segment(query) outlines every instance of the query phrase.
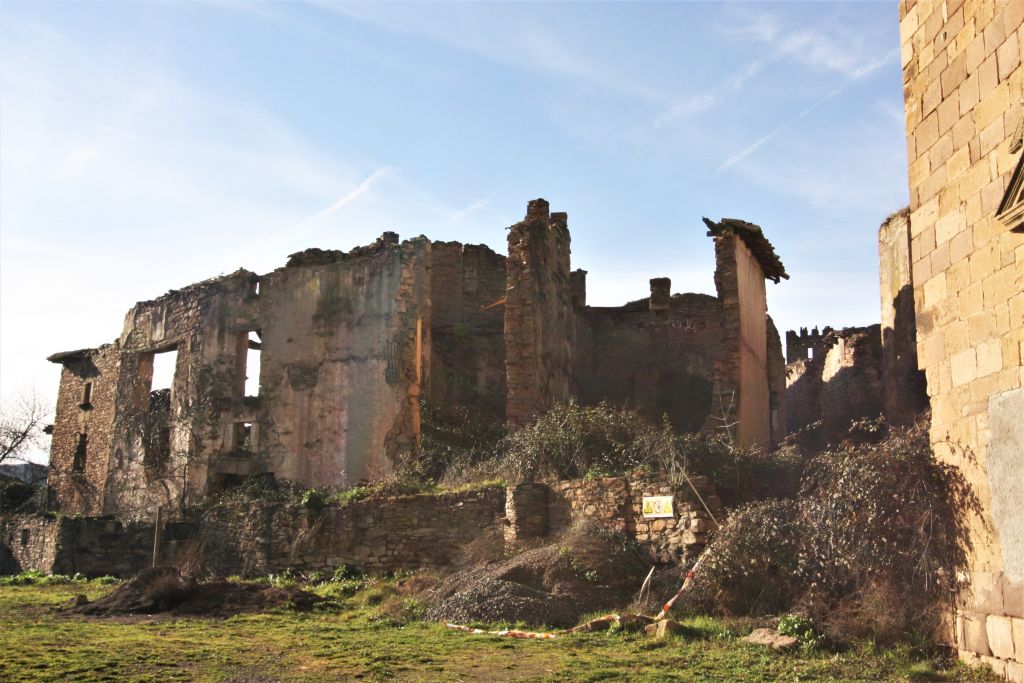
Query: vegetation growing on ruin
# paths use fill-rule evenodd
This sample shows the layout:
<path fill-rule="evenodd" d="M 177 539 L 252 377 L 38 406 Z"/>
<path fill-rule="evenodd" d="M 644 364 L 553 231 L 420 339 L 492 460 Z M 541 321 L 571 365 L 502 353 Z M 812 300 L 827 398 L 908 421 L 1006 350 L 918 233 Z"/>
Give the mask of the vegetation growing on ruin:
<path fill-rule="evenodd" d="M 692 606 L 724 614 L 764 614 L 796 609 L 811 619 L 824 634 L 837 642 L 864 636 L 884 643 L 907 638 L 934 639 L 959 587 L 956 576 L 966 570 L 969 545 L 967 515 L 979 509 L 978 501 L 959 470 L 936 460 L 930 445 L 925 421 L 907 428 L 888 428 L 876 421 L 854 425 L 862 438 L 825 451 L 807 464 L 797 499 L 756 502 L 737 509 L 706 550 L 691 598 Z"/>

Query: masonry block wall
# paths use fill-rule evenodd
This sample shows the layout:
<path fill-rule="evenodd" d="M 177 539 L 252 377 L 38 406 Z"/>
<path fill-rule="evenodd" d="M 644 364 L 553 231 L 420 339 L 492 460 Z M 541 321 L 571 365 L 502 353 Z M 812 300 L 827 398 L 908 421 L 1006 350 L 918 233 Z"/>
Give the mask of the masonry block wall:
<path fill-rule="evenodd" d="M 659 481 L 618 478 L 527 483 L 507 488 L 496 486 L 458 492 L 369 499 L 330 505 L 316 511 L 301 505 L 255 500 L 223 501 L 207 510 L 199 521 L 165 525 L 161 534 L 160 561 L 220 575 L 265 575 L 291 569 L 306 571 L 332 569 L 345 565 L 369 571 L 397 571 L 457 564 L 469 544 L 494 542 L 497 556 L 503 541 L 510 548 L 533 542 L 549 542 L 574 525 L 589 524 L 618 532 L 638 542 L 653 563 L 674 564 L 693 557 L 706 543 L 708 533 L 723 516 L 719 499 L 713 487 L 702 477 L 693 477 L 694 489 Z M 151 564 L 154 532 L 152 523 L 123 523 L 109 518 L 25 515 L 0 517 L 0 575 L 34 569 L 50 573 L 129 576 Z M 673 515 L 661 518 L 645 517 L 641 508 L 644 495 L 673 496 Z"/>
<path fill-rule="evenodd" d="M 24 515 L 0 516 L 0 574 L 14 574 L 30 570 L 71 575 L 78 573 L 91 577 L 108 575 L 128 577 L 151 563 L 153 540 L 153 526 L 149 524 L 125 524 L 109 518 Z"/>
<path fill-rule="evenodd" d="M 542 198 L 529 202 L 526 219 L 510 227 L 508 241 L 507 280 L 504 323 L 507 381 L 507 418 L 510 425 L 520 425 L 556 403 L 568 400 L 572 394 L 570 381 L 574 332 L 571 303 L 570 264 L 570 241 L 566 213 L 550 213 L 548 203 Z"/>
<path fill-rule="evenodd" d="M 995 217 L 1020 153 L 1013 151 L 1024 111 L 1024 0 L 901 0 L 900 18 L 909 168 L 911 249 L 918 359 L 925 372 L 932 411 L 932 441 L 939 455 L 962 469 L 983 502 L 984 514 L 973 522 L 974 541 L 970 594 L 964 597 L 956 620 L 955 641 L 962 652 L 981 657 L 1010 678 L 1024 679 L 1024 506 L 1024 456 L 1019 444 L 1024 442 L 1024 370 L 1020 361 L 1024 344 L 1024 237 Z"/>
<path fill-rule="evenodd" d="M 132 307 L 118 342 L 100 349 L 53 355 L 50 360 L 64 364 L 52 453 L 52 476 L 62 511 L 87 514 L 108 513 L 130 518 L 149 518 L 159 504 L 173 511 L 247 475 L 265 473 L 313 486 L 353 484 L 388 473 L 396 460 L 415 449 L 419 433 L 419 388 L 429 350 L 429 243 L 425 238 L 398 244 L 395 235 L 350 253 L 311 251 L 294 255 L 288 265 L 261 278 L 247 271 L 201 283 Z M 170 389 L 152 392 L 154 357 L 165 353 L 177 357 Z M 78 405 L 89 377 L 93 383 L 90 410 Z M 259 370 L 247 367 L 248 350 L 255 345 L 260 351 Z M 76 456 L 80 435 L 90 430 L 85 456 Z M 258 373 L 260 379 L 246 391 L 246 376 Z"/>
<path fill-rule="evenodd" d="M 115 417 L 120 358 L 114 345 L 106 345 L 96 349 L 89 349 L 64 354 L 56 407 L 48 484 L 56 498 L 66 502 L 70 508 L 85 514 L 102 514 Z"/>

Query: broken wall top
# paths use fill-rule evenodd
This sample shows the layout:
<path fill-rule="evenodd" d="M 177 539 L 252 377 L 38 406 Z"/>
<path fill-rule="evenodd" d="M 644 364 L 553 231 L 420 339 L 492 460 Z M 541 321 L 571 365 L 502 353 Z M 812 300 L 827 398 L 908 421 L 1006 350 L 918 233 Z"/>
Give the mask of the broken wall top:
<path fill-rule="evenodd" d="M 729 231 L 741 238 L 750 250 L 760 265 L 765 278 L 778 283 L 780 279 L 789 279 L 789 275 L 785 272 L 785 268 L 770 242 L 764 235 L 761 226 L 737 219 L 722 218 L 717 224 L 704 216 L 703 221 L 708 227 L 707 235 L 716 237 L 724 234 Z"/>

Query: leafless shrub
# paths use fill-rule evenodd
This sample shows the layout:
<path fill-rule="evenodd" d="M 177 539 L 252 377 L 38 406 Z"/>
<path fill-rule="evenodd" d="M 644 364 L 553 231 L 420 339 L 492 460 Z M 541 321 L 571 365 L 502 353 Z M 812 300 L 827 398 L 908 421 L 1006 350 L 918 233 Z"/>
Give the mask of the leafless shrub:
<path fill-rule="evenodd" d="M 979 511 L 981 505 L 959 469 L 935 460 L 925 420 L 907 428 L 888 428 L 880 422 L 855 424 L 854 429 L 860 436 L 818 456 L 807 467 L 798 499 L 788 502 L 772 501 L 740 507 L 731 517 L 706 551 L 691 600 L 701 607 L 723 612 L 751 613 L 799 609 L 816 619 L 819 626 L 835 639 L 866 636 L 885 641 L 912 633 L 933 637 L 959 589 L 957 576 L 966 569 L 970 544 L 968 516 Z M 873 439 L 863 438 L 870 431 L 878 432 Z"/>

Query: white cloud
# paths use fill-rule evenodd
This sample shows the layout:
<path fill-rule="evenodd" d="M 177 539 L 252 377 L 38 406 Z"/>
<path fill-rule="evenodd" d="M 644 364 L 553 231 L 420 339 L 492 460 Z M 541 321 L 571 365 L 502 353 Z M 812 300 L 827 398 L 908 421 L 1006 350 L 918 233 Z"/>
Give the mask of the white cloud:
<path fill-rule="evenodd" d="M 721 173 L 741 162 L 789 127 L 812 112 L 825 102 L 838 95 L 851 84 L 866 77 L 894 59 L 900 51 L 894 49 L 887 53 L 882 59 L 863 65 L 852 71 L 840 85 L 826 93 L 809 106 L 775 129 L 728 158 L 716 169 L 716 173 Z"/>

